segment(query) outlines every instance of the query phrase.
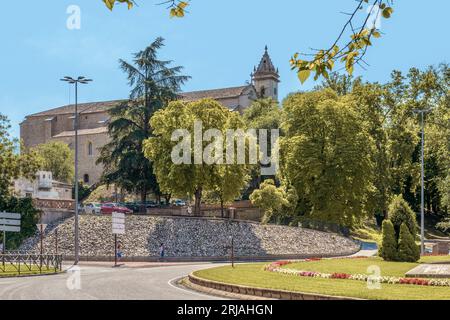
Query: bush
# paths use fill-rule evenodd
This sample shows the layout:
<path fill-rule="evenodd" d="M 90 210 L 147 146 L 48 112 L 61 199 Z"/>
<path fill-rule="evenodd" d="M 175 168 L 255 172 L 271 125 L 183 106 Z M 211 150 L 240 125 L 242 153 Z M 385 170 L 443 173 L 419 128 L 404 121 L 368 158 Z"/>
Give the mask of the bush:
<path fill-rule="evenodd" d="M 400 232 L 398 250 L 398 257 L 400 261 L 409 262 L 417 262 L 420 258 L 420 252 L 419 248 L 416 244 L 415 241 L 406 224 L 403 222 L 400 228 Z"/>
<path fill-rule="evenodd" d="M 395 232 L 393 224 L 390 220 L 384 220 L 382 224 L 382 242 L 381 246 L 379 250 L 379 254 L 384 260 L 389 261 L 394 261 L 398 260 L 397 241 Z"/>
<path fill-rule="evenodd" d="M 401 224 L 405 223 L 411 235 L 415 238 L 418 229 L 415 214 L 408 204 L 401 195 L 395 197 L 391 202 L 388 209 L 388 219 L 392 221 L 394 228 L 396 232 L 396 237 L 398 240 L 400 233 Z"/>
<path fill-rule="evenodd" d="M 32 199 L 28 198 L 20 199 L 13 197 L 4 199 L 0 199 L 0 212 L 4 211 L 14 213 L 20 213 L 22 217 L 21 218 L 21 233 L 7 233 L 6 242 L 6 246 L 7 250 L 14 250 L 19 248 L 23 241 L 25 239 L 34 235 L 37 229 L 36 224 L 39 220 L 39 216 L 38 212 L 34 207 L 32 203 Z M 2 242 L 3 232 L 1 232 L 0 235 Z"/>

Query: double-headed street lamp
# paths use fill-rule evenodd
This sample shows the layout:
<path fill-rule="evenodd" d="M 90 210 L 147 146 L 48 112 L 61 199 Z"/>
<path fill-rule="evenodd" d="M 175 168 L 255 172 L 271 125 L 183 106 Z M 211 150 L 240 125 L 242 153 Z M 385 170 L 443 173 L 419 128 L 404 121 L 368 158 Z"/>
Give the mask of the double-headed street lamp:
<path fill-rule="evenodd" d="M 68 84 L 75 84 L 75 118 L 74 122 L 75 140 L 75 260 L 74 264 L 77 265 L 79 261 L 79 221 L 78 184 L 78 129 L 79 125 L 78 102 L 78 84 L 87 84 L 93 80 L 87 79 L 81 76 L 76 79 L 67 76 L 60 80 L 70 83 Z"/>

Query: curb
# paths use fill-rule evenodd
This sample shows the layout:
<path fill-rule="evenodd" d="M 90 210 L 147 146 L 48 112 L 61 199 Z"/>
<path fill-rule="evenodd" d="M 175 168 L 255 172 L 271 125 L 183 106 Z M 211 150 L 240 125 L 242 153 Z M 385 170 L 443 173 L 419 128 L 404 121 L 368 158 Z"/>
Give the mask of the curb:
<path fill-rule="evenodd" d="M 323 254 L 295 254 L 277 255 L 255 256 L 235 256 L 235 262 L 263 262 L 281 260 L 298 260 L 312 258 L 324 258 L 343 257 L 352 255 L 358 253 L 360 249 L 355 250 L 350 250 L 346 252 Z M 196 257 L 165 257 L 162 261 L 160 257 L 153 256 L 132 256 L 128 257 L 124 257 L 119 261 L 124 262 L 145 262 L 168 263 L 187 263 L 210 262 L 230 262 L 230 257 L 226 256 Z M 114 256 L 82 256 L 80 258 L 80 262 L 114 262 Z M 75 256 L 63 255 L 63 261 L 73 261 Z"/>
<path fill-rule="evenodd" d="M 364 300 L 364 299 L 336 296 L 331 296 L 319 294 L 296 292 L 281 290 L 270 289 L 228 284 L 200 278 L 191 273 L 188 277 L 189 282 L 201 287 L 212 289 L 228 293 L 232 293 L 241 295 L 261 297 L 270 299 L 285 300 Z"/>

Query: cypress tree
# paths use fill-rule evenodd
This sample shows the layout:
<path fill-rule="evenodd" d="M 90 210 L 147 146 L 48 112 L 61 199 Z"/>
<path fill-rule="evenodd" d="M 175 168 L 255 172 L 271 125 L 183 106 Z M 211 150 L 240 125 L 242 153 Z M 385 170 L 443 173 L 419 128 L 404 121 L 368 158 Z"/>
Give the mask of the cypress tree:
<path fill-rule="evenodd" d="M 384 220 L 382 226 L 382 244 L 379 250 L 379 254 L 384 260 L 389 261 L 394 261 L 398 260 L 397 243 L 394 227 L 390 220 Z"/>
<path fill-rule="evenodd" d="M 414 239 L 405 223 L 401 223 L 400 232 L 398 250 L 398 256 L 400 261 L 409 262 L 417 262 L 420 258 L 420 253 L 419 248 L 416 244 Z"/>

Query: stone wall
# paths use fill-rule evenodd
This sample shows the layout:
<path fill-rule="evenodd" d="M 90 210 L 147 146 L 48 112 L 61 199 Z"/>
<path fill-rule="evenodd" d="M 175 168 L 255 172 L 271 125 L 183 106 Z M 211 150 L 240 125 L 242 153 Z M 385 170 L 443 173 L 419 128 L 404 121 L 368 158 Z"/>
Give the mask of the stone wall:
<path fill-rule="evenodd" d="M 345 255 L 351 254 L 359 250 L 359 246 L 351 240 L 338 235 L 293 227 L 270 225 L 261 225 L 257 223 L 243 222 L 215 219 L 138 216 L 129 216 L 126 220 L 126 235 L 118 237 L 123 246 L 124 257 L 143 260 L 158 257 L 161 243 L 165 245 L 167 257 L 179 258 L 189 260 L 198 260 L 221 259 L 229 257 L 230 234 L 234 236 L 235 250 L 235 255 L 238 259 L 243 258 L 285 257 Z M 105 216 L 80 216 L 80 244 L 81 256 L 111 258 L 114 252 L 111 217 Z M 74 249 L 74 219 L 71 218 L 60 224 L 49 225 L 44 243 L 45 251 L 54 253 L 55 243 L 55 228 L 58 228 L 59 253 L 69 256 L 73 255 Z M 22 250 L 39 250 L 38 236 L 26 241 L 22 246 Z"/>
<path fill-rule="evenodd" d="M 78 139 L 79 145 L 79 179 L 83 181 L 86 174 L 89 178 L 88 186 L 99 182 L 103 171 L 103 166 L 95 163 L 100 155 L 100 148 L 101 148 L 110 141 L 107 131 L 102 133 L 79 135 Z M 75 137 L 71 135 L 61 136 L 53 137 L 52 140 L 67 143 L 73 150 L 75 142 Z M 89 154 L 89 144 L 92 143 L 92 154 Z"/>

